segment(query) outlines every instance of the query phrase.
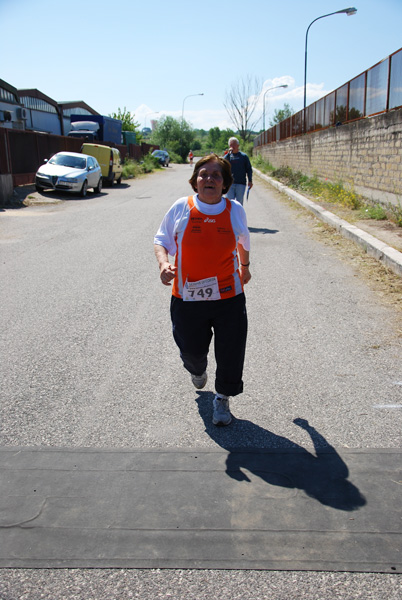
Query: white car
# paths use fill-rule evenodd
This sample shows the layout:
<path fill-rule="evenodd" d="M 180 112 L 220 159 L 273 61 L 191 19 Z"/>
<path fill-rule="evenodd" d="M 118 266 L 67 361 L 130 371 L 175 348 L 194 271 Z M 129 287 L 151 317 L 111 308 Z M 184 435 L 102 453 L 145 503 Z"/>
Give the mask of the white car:
<path fill-rule="evenodd" d="M 102 189 L 102 174 L 101 169 L 97 161 L 94 157 L 80 153 L 68 152 L 59 152 L 43 165 L 38 170 L 35 177 L 35 186 L 37 191 L 42 191 L 46 189 L 55 189 L 68 192 L 77 193 L 84 198 L 87 194 L 88 188 L 93 188 L 96 193 L 100 193 Z"/>

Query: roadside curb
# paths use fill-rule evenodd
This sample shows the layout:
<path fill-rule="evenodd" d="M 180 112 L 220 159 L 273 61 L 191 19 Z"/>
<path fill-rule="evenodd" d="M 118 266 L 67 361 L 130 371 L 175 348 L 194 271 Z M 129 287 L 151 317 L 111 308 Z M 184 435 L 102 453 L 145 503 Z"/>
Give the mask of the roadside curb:
<path fill-rule="evenodd" d="M 257 169 L 253 167 L 253 172 L 278 190 L 294 200 L 311 212 L 312 212 L 321 220 L 334 228 L 345 237 L 362 246 L 367 253 L 374 257 L 385 265 L 398 275 L 402 277 L 402 253 L 384 243 L 373 236 L 342 219 L 295 191 L 261 172 Z"/>

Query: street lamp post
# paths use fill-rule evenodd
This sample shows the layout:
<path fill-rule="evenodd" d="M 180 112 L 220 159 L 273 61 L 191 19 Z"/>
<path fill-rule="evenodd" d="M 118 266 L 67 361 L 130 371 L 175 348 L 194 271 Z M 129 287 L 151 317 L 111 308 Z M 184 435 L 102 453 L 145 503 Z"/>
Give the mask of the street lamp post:
<path fill-rule="evenodd" d="M 157 114 L 159 114 L 159 111 L 155 111 L 157 112 L 150 112 L 145 114 L 145 123 L 144 127 L 146 128 L 147 120 L 147 116 Z"/>
<path fill-rule="evenodd" d="M 197 96 L 202 96 L 205 94 L 203 93 L 199 93 L 197 94 L 192 94 L 185 97 L 183 101 L 182 110 L 181 122 L 183 125 L 184 108 L 184 104 L 186 99 L 190 97 Z"/>
<path fill-rule="evenodd" d="M 282 88 L 287 88 L 288 86 L 288 84 L 282 84 L 284 85 L 275 86 L 268 89 L 264 92 L 263 99 L 263 129 L 265 132 L 265 97 L 267 93 L 268 92 L 275 89 Z"/>
<path fill-rule="evenodd" d="M 183 130 L 184 112 L 184 108 L 185 100 L 190 97 L 197 96 L 202 96 L 205 94 L 203 93 L 199 93 L 197 94 L 193 94 L 186 96 L 183 100 L 182 108 L 181 123 L 180 134 L 181 132 L 180 139 L 180 151 L 182 148 L 182 144 Z"/>
<path fill-rule="evenodd" d="M 308 27 L 306 32 L 305 45 L 305 57 L 304 80 L 304 110 L 306 107 L 306 90 L 307 68 L 307 50 L 308 34 L 309 30 L 313 23 L 320 19 L 331 16 L 336 14 L 340 14 L 344 13 L 348 16 L 352 16 L 356 14 L 357 9 L 353 7 L 349 7 L 344 9 L 327 14 L 321 16 L 313 20 Z"/>

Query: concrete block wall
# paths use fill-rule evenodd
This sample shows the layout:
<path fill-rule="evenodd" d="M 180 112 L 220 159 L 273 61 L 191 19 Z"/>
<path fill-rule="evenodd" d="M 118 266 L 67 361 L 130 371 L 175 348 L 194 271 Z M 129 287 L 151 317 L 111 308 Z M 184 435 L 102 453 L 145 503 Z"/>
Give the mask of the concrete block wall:
<path fill-rule="evenodd" d="M 301 171 L 305 174 L 336 183 L 340 181 L 346 186 L 352 188 L 358 193 L 377 202 L 398 204 L 402 205 L 402 109 L 393 111 L 340 126 L 257 147 L 254 152 L 261 155 L 275 167 L 288 166 L 297 171 Z"/>

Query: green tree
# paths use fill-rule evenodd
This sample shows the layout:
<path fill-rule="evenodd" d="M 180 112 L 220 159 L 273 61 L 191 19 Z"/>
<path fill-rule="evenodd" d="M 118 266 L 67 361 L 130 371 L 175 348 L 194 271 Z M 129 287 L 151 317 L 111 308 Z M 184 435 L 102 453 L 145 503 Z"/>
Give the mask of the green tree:
<path fill-rule="evenodd" d="M 209 132 L 203 129 L 195 129 L 195 133 L 198 137 L 202 139 L 207 137 L 208 133 Z"/>
<path fill-rule="evenodd" d="M 294 111 L 292 107 L 287 103 L 285 103 L 283 108 L 278 110 L 279 109 L 275 109 L 273 118 L 270 121 L 270 125 L 271 127 L 281 122 L 294 114 Z"/>
<path fill-rule="evenodd" d="M 124 106 L 123 112 L 119 107 L 117 113 L 112 113 L 108 115 L 111 117 L 122 121 L 122 127 L 123 131 L 135 131 L 138 135 L 139 131 L 140 124 L 134 120 L 134 114 L 130 113 Z"/>
<path fill-rule="evenodd" d="M 184 160 L 186 159 L 195 137 L 195 133 L 190 124 L 186 121 L 184 119 L 179 121 L 170 116 L 165 116 L 158 120 L 154 131 L 151 136 L 152 142 L 177 154 Z"/>
<path fill-rule="evenodd" d="M 224 150 L 228 148 L 228 139 L 236 134 L 230 129 L 220 130 L 219 126 L 210 129 L 204 145 L 205 151 L 212 152 L 219 154 L 223 154 Z"/>
<path fill-rule="evenodd" d="M 207 144 L 213 149 L 215 148 L 219 140 L 221 133 L 220 128 L 218 127 L 214 127 L 209 130 L 209 132 L 207 140 Z"/>
<path fill-rule="evenodd" d="M 218 149 L 219 153 L 223 154 L 223 153 L 227 148 L 228 150 L 228 140 L 232 137 L 236 137 L 236 136 L 235 132 L 231 129 L 224 129 L 226 130 L 222 130 L 220 136 L 218 144 Z"/>

